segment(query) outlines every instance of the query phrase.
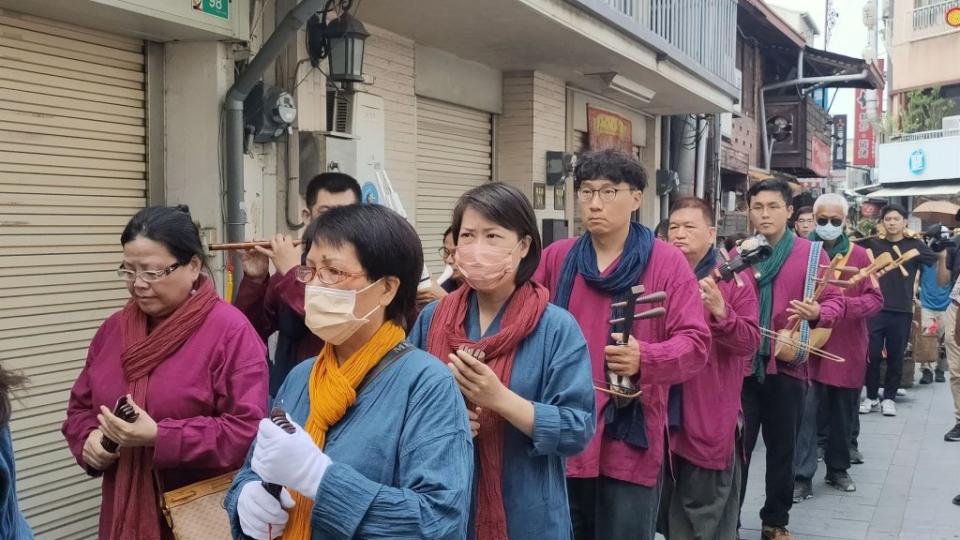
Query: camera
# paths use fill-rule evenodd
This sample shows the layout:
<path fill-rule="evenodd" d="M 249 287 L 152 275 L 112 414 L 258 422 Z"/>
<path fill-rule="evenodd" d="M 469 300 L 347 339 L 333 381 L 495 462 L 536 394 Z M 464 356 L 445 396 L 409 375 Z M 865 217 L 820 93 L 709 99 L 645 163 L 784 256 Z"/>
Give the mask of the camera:
<path fill-rule="evenodd" d="M 932 251 L 937 252 L 943 251 L 951 246 L 952 230 L 941 224 L 934 224 L 927 228 L 923 233 L 923 238 Z"/>

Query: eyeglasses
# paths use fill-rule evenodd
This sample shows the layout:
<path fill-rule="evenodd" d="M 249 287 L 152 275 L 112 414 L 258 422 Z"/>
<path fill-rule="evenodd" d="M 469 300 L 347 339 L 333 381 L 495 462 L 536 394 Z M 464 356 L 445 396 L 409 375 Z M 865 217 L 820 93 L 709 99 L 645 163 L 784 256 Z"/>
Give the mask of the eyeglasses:
<path fill-rule="evenodd" d="M 632 188 L 618 188 L 606 187 L 599 189 L 594 189 L 582 188 L 577 191 L 577 197 L 582 202 L 589 202 L 593 200 L 597 194 L 603 202 L 610 202 L 614 200 L 619 192 L 624 191 L 632 192 L 636 190 Z"/>
<path fill-rule="evenodd" d="M 361 276 L 366 274 L 364 272 L 350 273 L 331 267 L 323 267 L 317 268 L 305 265 L 301 265 L 294 268 L 296 279 L 304 284 L 311 282 L 315 276 L 324 284 L 331 285 L 337 284 L 351 277 Z"/>
<path fill-rule="evenodd" d="M 844 221 L 840 218 L 830 218 L 820 217 L 822 218 L 817 218 L 816 223 L 821 226 L 825 226 L 828 222 L 834 226 L 840 227 Z"/>
<path fill-rule="evenodd" d="M 161 270 L 136 271 L 124 268 L 122 264 L 117 270 L 117 275 L 124 280 L 128 282 L 134 282 L 138 277 L 145 282 L 150 283 L 157 282 L 170 274 L 180 267 L 181 263 L 175 263 Z"/>
<path fill-rule="evenodd" d="M 439 256 L 443 259 L 454 256 L 457 249 L 449 249 L 442 247 L 438 249 Z"/>

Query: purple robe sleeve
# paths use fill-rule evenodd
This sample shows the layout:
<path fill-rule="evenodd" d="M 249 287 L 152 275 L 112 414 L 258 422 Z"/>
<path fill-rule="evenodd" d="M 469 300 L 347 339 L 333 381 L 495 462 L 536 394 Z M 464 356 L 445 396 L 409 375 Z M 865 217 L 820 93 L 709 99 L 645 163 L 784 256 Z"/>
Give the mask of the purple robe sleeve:
<path fill-rule="evenodd" d="M 710 315 L 710 326 L 712 337 L 719 348 L 734 357 L 751 356 L 759 349 L 760 341 L 758 314 L 759 307 L 757 298 L 753 288 L 746 284 L 741 287 L 730 287 L 725 291 L 724 298 L 727 304 L 727 315 L 725 319 L 719 320 Z"/>
<path fill-rule="evenodd" d="M 882 309 L 884 301 L 881 289 L 873 284 L 873 279 L 867 278 L 857 284 L 857 292 L 853 295 L 845 296 L 845 317 L 849 319 L 867 318 L 877 313 Z"/>
<path fill-rule="evenodd" d="M 88 349 L 87 359 L 84 368 L 76 380 L 72 388 L 69 399 L 66 419 L 61 429 L 70 450 L 79 465 L 92 475 L 100 475 L 99 471 L 87 467 L 82 457 L 84 445 L 91 432 L 99 427 L 97 416 L 98 411 L 93 407 L 92 390 L 90 382 L 89 367 L 99 353 L 103 343 L 104 329 L 108 323 L 106 321 L 96 333 Z"/>
<path fill-rule="evenodd" d="M 305 285 L 297 280 L 295 274 L 292 270 L 282 275 L 276 274 L 272 277 L 271 282 L 270 289 L 267 296 L 268 303 L 272 308 L 275 314 L 278 310 L 276 308 L 277 302 L 282 302 L 301 317 L 305 315 Z"/>
<path fill-rule="evenodd" d="M 222 337 L 223 345 L 219 350 L 220 358 L 212 361 L 212 382 L 214 386 L 214 408 L 217 416 L 202 416 L 180 419 L 163 419 L 158 421 L 158 431 L 154 451 L 154 461 L 157 468 L 166 469 L 177 467 L 192 468 L 232 468 L 241 464 L 256 434 L 259 421 L 266 416 L 268 385 L 268 367 L 265 360 L 265 349 L 262 342 L 249 327 L 243 325 L 232 329 L 230 334 Z"/>
<path fill-rule="evenodd" d="M 703 314 L 699 288 L 692 272 L 688 270 L 689 280 L 675 280 L 667 291 L 665 322 L 665 335 L 669 336 L 666 340 L 654 343 L 641 341 L 639 345 L 641 362 L 640 379 L 644 384 L 675 384 L 683 382 L 698 372 L 707 362 L 710 345 L 710 333 Z"/>
<path fill-rule="evenodd" d="M 272 278 L 260 279 L 254 279 L 243 277 L 240 282 L 233 304 L 244 314 L 264 341 L 275 331 L 275 309 L 272 313 L 268 308 L 266 301 L 269 286 Z"/>

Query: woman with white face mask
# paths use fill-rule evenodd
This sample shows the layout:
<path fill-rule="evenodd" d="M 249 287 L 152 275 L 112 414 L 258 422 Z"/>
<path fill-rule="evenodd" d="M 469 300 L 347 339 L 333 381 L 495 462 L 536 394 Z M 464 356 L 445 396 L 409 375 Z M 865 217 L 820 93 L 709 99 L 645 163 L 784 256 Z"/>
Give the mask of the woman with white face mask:
<path fill-rule="evenodd" d="M 455 261 L 465 285 L 424 309 L 411 332 L 411 341 L 446 362 L 457 381 L 469 411 L 478 458 L 468 537 L 479 539 L 536 538 L 569 539 L 570 523 L 566 494 L 564 457 L 579 453 L 587 446 L 595 427 L 593 388 L 586 342 L 571 314 L 548 303 L 549 292 L 531 279 L 540 259 L 541 242 L 531 204 L 518 190 L 501 183 L 489 183 L 464 193 L 454 210 L 453 231 L 456 244 Z"/>
<path fill-rule="evenodd" d="M 275 403 L 285 408 L 295 432 L 289 433 L 266 418 L 261 422 L 255 444 L 225 500 L 236 538 L 241 532 L 254 539 L 385 538 L 455 539 L 465 536 L 473 451 L 466 414 L 453 376 L 437 359 L 404 341 L 409 314 L 413 312 L 423 260 L 421 243 L 412 227 L 396 213 L 377 205 L 354 205 L 332 209 L 312 222 L 303 236 L 308 245 L 306 264 L 294 270 L 305 285 L 305 325 L 326 343 L 316 358 L 304 361 L 293 369 L 279 390 Z M 262 482 L 284 486 L 277 499 L 270 494 Z"/>

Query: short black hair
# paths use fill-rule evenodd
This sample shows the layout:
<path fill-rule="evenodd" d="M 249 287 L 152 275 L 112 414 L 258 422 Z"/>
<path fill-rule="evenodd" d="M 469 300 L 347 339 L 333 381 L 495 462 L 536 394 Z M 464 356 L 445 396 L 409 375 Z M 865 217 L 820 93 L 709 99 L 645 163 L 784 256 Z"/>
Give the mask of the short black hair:
<path fill-rule="evenodd" d="M 894 203 L 890 203 L 881 208 L 879 215 L 879 220 L 882 221 L 887 214 L 891 212 L 899 212 L 905 220 L 908 216 L 908 211 L 902 206 Z"/>
<path fill-rule="evenodd" d="M 803 206 L 796 210 L 794 215 L 798 219 L 800 215 L 805 214 L 813 214 L 814 210 L 812 206 Z"/>
<path fill-rule="evenodd" d="M 423 248 L 417 233 L 407 221 L 395 212 L 381 205 L 355 205 L 332 208 L 312 221 L 304 232 L 303 241 L 307 243 L 306 252 L 319 240 L 336 247 L 349 243 L 356 251 L 359 262 L 371 283 L 388 275 L 396 277 L 400 282 L 396 296 L 385 309 L 385 317 L 408 330 L 415 319 L 416 293 L 423 267 Z"/>
<path fill-rule="evenodd" d="M 361 189 L 359 183 L 351 176 L 347 174 L 336 172 L 326 172 L 314 176 L 308 183 L 305 195 L 306 203 L 308 209 L 315 205 L 318 193 L 321 189 L 331 193 L 339 193 L 349 191 L 353 192 L 357 203 L 361 202 Z"/>
<path fill-rule="evenodd" d="M 583 182 L 603 178 L 608 179 L 615 183 L 627 182 L 634 190 L 645 191 L 647 184 L 647 175 L 642 163 L 637 159 L 621 151 L 610 149 L 606 150 L 587 152 L 578 157 L 574 172 L 574 189 L 578 190 Z"/>
<path fill-rule="evenodd" d="M 441 238 L 444 239 L 449 235 L 451 235 L 454 233 L 454 229 L 452 225 L 451 224 L 444 232 Z M 454 237 L 454 241 L 456 244 L 456 237 Z"/>
<path fill-rule="evenodd" d="M 661 239 L 665 239 L 668 237 L 669 225 L 669 218 L 663 218 L 657 225 L 654 230 L 654 234 L 656 238 Z"/>
<path fill-rule="evenodd" d="M 770 191 L 779 192 L 787 206 L 791 206 L 793 197 L 792 193 L 792 189 L 787 181 L 781 178 L 768 178 L 757 183 L 750 187 L 747 192 L 747 199 L 748 205 L 752 202 L 752 198 L 761 192 L 766 191 Z"/>
<path fill-rule="evenodd" d="M 714 211 L 710 204 L 703 199 L 696 197 L 689 196 L 677 199 L 671 206 L 669 211 L 670 215 L 679 210 L 685 208 L 697 209 L 701 211 L 708 225 L 712 227 L 714 225 L 715 217 Z M 669 219 L 666 221 L 669 223 Z"/>
<path fill-rule="evenodd" d="M 180 265 L 186 265 L 194 256 L 199 259 L 203 267 L 212 278 L 206 259 L 204 249 L 199 230 L 191 216 L 188 205 L 178 205 L 176 206 L 153 206 L 142 209 L 129 220 L 121 235 L 121 247 L 141 236 L 164 246 Z"/>
<path fill-rule="evenodd" d="M 522 259 L 514 277 L 514 283 L 518 286 L 531 279 L 540 262 L 542 247 L 542 241 L 537 225 L 535 214 L 529 200 L 516 188 L 500 182 L 493 182 L 480 185 L 464 193 L 458 201 L 453 214 L 453 224 L 454 240 L 457 244 L 464 214 L 467 208 L 472 208 L 485 218 L 500 226 L 516 233 L 521 240 L 525 236 L 531 237 L 531 245 L 526 256 Z"/>

